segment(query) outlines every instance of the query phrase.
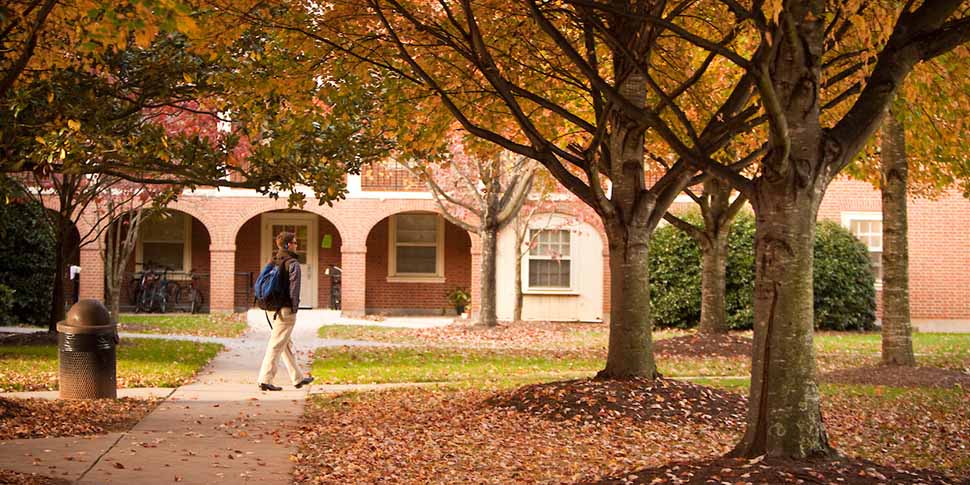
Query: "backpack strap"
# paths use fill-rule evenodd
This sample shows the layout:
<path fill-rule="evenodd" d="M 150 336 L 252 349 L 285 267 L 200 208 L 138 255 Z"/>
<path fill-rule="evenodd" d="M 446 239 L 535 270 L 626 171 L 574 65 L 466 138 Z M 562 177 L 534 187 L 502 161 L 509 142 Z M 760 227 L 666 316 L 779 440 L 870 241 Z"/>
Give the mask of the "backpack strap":
<path fill-rule="evenodd" d="M 273 327 L 268 316 L 268 312 L 264 310 L 264 316 L 270 328 L 273 329 Z"/>

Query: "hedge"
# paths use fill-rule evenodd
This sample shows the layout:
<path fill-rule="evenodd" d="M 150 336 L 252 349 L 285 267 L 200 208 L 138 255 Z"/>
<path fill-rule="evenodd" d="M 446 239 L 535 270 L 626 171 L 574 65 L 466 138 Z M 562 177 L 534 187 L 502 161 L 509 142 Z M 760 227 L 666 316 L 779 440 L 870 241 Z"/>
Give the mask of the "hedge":
<path fill-rule="evenodd" d="M 814 273 L 815 326 L 819 329 L 844 330 L 868 330 L 873 328 L 875 317 L 875 288 L 867 248 L 846 229 L 831 221 L 820 221 L 817 226 Z M 696 326 L 700 317 L 701 285 L 701 263 L 699 247 L 688 235 L 668 224 L 656 231 L 651 243 L 651 301 L 655 327 L 690 328 Z M 754 216 L 743 212 L 736 218 L 729 236 L 728 262 L 726 280 L 726 309 L 728 325 L 733 329 L 751 329 L 753 324 L 754 251 L 753 247 L 755 227 Z M 688 214 L 685 218 L 695 224 L 700 224 L 700 215 Z"/>
<path fill-rule="evenodd" d="M 0 178 L 0 196 L 4 200 L 0 207 L 0 247 L 0 324 L 46 324 L 50 314 L 53 287 L 55 251 L 52 231 L 43 212 L 45 209 L 24 193 L 17 183 L 5 178 Z"/>

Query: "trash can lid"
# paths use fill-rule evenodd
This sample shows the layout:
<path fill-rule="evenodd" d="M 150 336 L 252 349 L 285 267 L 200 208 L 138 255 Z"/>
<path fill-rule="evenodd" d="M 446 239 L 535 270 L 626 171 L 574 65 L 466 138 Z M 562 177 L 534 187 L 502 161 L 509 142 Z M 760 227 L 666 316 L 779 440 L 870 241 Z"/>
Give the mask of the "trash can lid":
<path fill-rule="evenodd" d="M 116 326 L 111 320 L 110 314 L 107 309 L 100 301 L 91 299 L 77 301 L 67 312 L 66 319 L 57 324 L 57 330 L 64 333 L 79 334 L 98 333 L 115 330 Z"/>

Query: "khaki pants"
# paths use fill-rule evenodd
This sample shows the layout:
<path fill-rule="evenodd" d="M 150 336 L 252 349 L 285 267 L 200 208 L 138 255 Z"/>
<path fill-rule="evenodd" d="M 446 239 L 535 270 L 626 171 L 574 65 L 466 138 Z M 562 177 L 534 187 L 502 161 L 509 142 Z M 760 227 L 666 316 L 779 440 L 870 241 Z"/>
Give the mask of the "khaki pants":
<path fill-rule="evenodd" d="M 288 370 L 291 382 L 295 385 L 303 379 L 303 375 L 296 361 L 292 348 L 291 335 L 295 326 L 296 315 L 288 308 L 283 308 L 278 317 L 274 317 L 272 323 L 273 327 L 259 375 L 259 383 L 272 384 L 277 370 L 277 362 L 281 356 Z"/>

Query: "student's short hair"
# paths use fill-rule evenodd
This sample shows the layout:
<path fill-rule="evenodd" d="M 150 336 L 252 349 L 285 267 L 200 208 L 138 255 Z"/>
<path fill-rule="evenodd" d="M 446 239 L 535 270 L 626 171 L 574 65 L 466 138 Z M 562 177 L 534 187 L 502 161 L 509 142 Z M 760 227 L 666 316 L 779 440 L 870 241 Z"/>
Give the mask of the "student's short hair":
<path fill-rule="evenodd" d="M 289 243 L 295 241 L 296 237 L 294 233 L 285 231 L 277 234 L 275 241 L 277 248 L 281 249 L 285 249 Z"/>

